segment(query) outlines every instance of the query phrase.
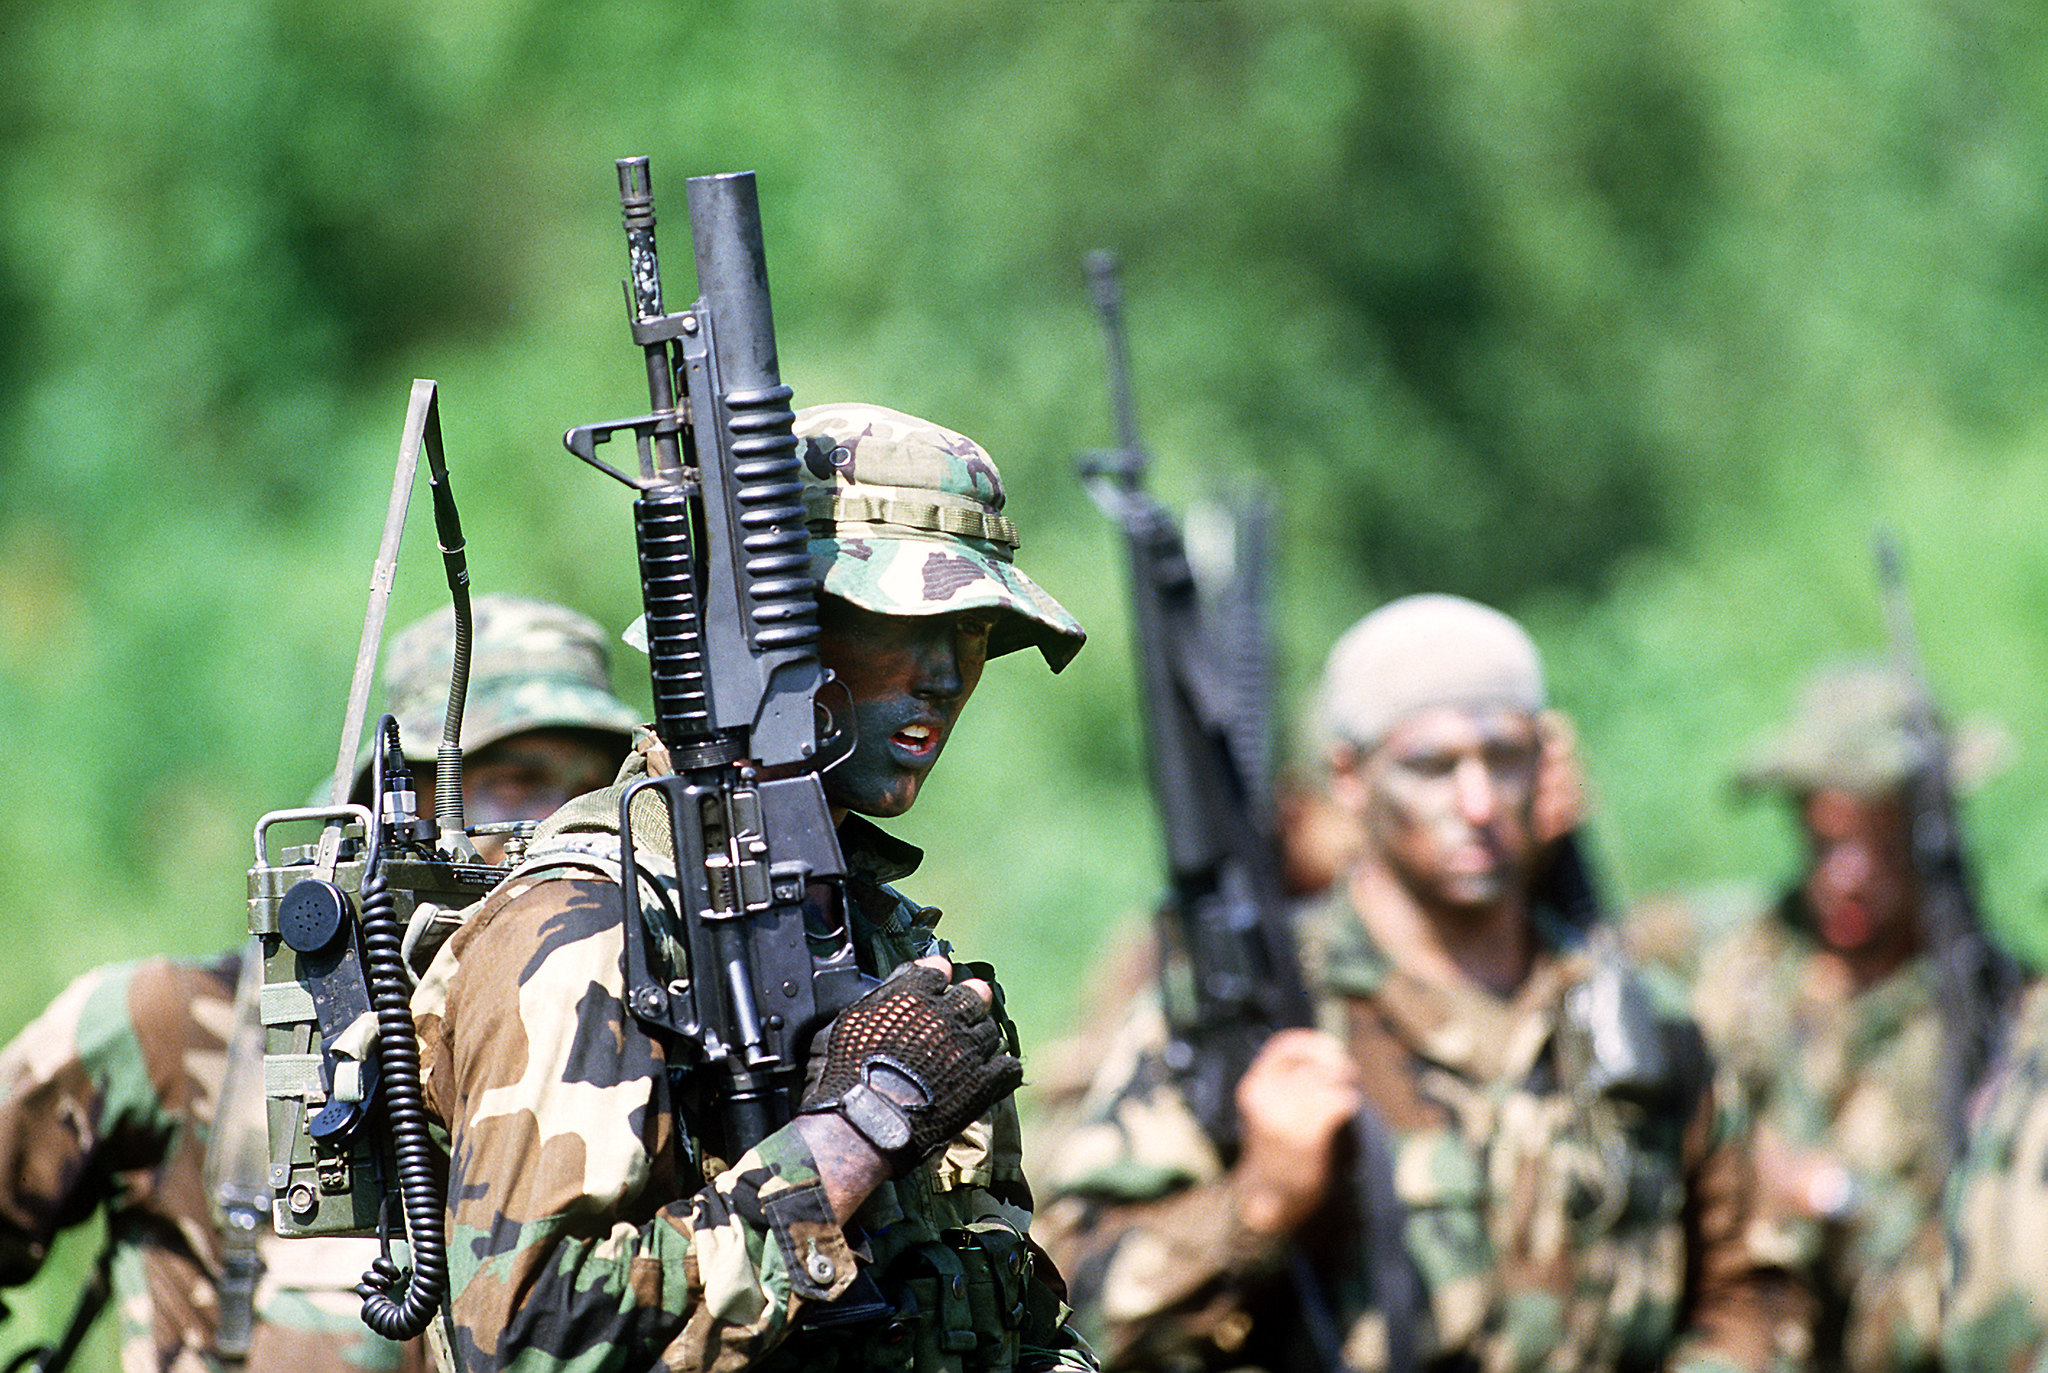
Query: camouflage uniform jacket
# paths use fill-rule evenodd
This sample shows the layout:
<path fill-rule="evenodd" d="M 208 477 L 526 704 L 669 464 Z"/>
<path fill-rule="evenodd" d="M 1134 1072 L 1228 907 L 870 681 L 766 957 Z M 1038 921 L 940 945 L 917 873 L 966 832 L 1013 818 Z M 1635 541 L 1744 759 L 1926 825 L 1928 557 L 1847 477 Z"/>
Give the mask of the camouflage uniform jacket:
<path fill-rule="evenodd" d="M 216 1367 L 223 1251 L 207 1175 L 207 1149 L 226 1070 L 241 955 L 231 954 L 203 963 L 157 959 L 100 968 L 78 978 L 0 1054 L 0 1285 L 16 1285 L 34 1276 L 57 1232 L 105 1210 L 123 1369 L 197 1373 Z M 423 1352 L 381 1340 L 359 1322 L 350 1289 L 372 1256 L 348 1242 L 284 1242 L 271 1236 L 261 1246 L 267 1268 L 257 1288 L 247 1369 L 317 1373 L 425 1367 Z"/>
<path fill-rule="evenodd" d="M 1942 1316 L 1940 1349 L 1946 1369 L 2005 1373 L 2048 1370 L 2048 982 L 2031 986 L 2016 1018 L 2006 1053 L 1987 1087 L 1973 1121 L 1966 1153 L 1949 1181 L 1945 1204 L 1948 1248 L 1953 1267 Z"/>
<path fill-rule="evenodd" d="M 1813 1196 L 1794 1214 L 1773 1216 L 1770 1249 L 1807 1276 L 1819 1303 L 1813 1361 L 1821 1368 L 1877 1373 L 1928 1368 L 1936 1362 L 1940 1272 L 1937 1254 L 1917 1240 L 1938 1213 L 1944 1175 L 1939 1134 L 1927 1110 L 1935 1092 L 1941 1030 L 1928 961 L 1917 957 L 1883 980 L 1859 991 L 1850 986 L 1809 934 L 1802 900 L 1795 890 L 1767 913 L 1739 928 L 1707 954 L 1695 992 L 1695 1010 L 1716 1058 L 1736 1078 L 1764 1139 L 1839 1165 L 1826 1195 Z"/>
<path fill-rule="evenodd" d="M 1408 1251 L 1426 1306 L 1413 1338 L 1423 1367 L 1446 1370 L 1761 1369 L 1777 1365 L 1801 1306 L 1788 1282 L 1745 1247 L 1751 1176 L 1738 1120 L 1713 1084 L 1696 1029 L 1679 1014 L 1653 1005 L 1616 956 L 1539 921 L 1544 946 L 1523 986 L 1507 1001 L 1471 985 L 1446 986 L 1412 974 L 1371 939 L 1341 888 L 1301 915 L 1304 967 L 1311 970 L 1322 1027 L 1347 1042 L 1364 1071 L 1369 1104 L 1391 1133 Z M 1069 1275 L 1088 1332 L 1101 1334 L 1109 1368 L 1312 1368 L 1289 1287 L 1303 1261 L 1315 1273 L 1349 1368 L 1385 1368 L 1385 1326 L 1369 1291 L 1373 1264 L 1341 1202 L 1297 1232 L 1294 1255 L 1240 1223 L 1231 1177 L 1158 1056 L 1162 1024 L 1155 1010 L 1137 1019 L 1099 1077 L 1088 1112 L 1052 1169 L 1061 1193 L 1045 1213 L 1044 1238 Z M 1599 985 L 1642 1010 L 1629 1041 L 1641 1065 L 1603 1092 L 1589 1085 L 1613 1047 L 1596 1048 L 1587 992 Z"/>
<path fill-rule="evenodd" d="M 834 1220 L 807 1147 L 785 1126 L 730 1162 L 709 1155 L 686 1074 L 670 1069 L 668 1048 L 627 1014 L 622 998 L 622 901 L 614 879 L 575 872 L 519 871 L 483 901 L 437 956 L 415 1000 L 429 1103 L 451 1133 L 450 1244 L 457 1353 L 468 1373 L 495 1368 L 566 1370 L 891 1369 L 941 1370 L 1094 1369 L 1094 1358 L 1068 1325 L 1056 1274 L 1025 1238 L 1030 1216 L 1014 1103 L 1007 1099 L 921 1168 L 873 1193 L 844 1232 Z M 934 917 L 882 884 L 912 871 L 919 853 L 853 816 L 842 827 L 862 962 L 872 973 L 947 947 L 930 928 Z M 845 1292 L 861 1272 L 876 1278 L 895 1318 L 827 1329 L 816 1309 Z M 557 813 L 543 834 L 578 829 L 578 813 L 603 815 L 608 804 L 586 797 Z"/>

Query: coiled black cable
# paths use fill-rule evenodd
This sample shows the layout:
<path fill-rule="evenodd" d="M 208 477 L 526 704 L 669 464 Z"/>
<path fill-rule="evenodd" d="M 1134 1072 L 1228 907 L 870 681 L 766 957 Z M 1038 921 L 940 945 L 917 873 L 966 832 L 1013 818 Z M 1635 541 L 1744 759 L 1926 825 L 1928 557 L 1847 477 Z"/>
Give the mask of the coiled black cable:
<path fill-rule="evenodd" d="M 448 1293 L 448 1271 L 444 1213 L 445 1182 L 442 1158 L 433 1143 L 423 1097 L 418 1045 L 410 1010 L 410 992 L 401 952 L 402 931 L 396 916 L 396 895 L 389 889 L 381 863 L 383 774 L 386 751 L 398 752 L 396 719 L 387 714 L 379 721 L 377 749 L 373 750 L 373 829 L 361 894 L 361 923 L 366 980 L 378 1026 L 379 1086 L 396 1156 L 396 1176 L 412 1258 L 409 1274 L 391 1258 L 388 1244 L 354 1291 L 363 1300 L 362 1320 L 386 1339 L 405 1340 L 423 1333 Z"/>

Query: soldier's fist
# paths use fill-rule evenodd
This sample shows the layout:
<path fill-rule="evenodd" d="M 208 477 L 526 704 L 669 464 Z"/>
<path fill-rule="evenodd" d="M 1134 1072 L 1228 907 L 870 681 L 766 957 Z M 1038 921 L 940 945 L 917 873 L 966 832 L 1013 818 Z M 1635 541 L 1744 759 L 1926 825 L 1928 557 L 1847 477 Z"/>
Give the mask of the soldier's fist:
<path fill-rule="evenodd" d="M 1357 1067 L 1340 1041 L 1320 1031 L 1296 1028 L 1279 1031 L 1266 1042 L 1236 1088 L 1242 1148 L 1234 1173 L 1241 1219 L 1252 1229 L 1268 1233 L 1292 1232 L 1315 1213 L 1330 1192 L 1337 1138 L 1364 1101 Z"/>

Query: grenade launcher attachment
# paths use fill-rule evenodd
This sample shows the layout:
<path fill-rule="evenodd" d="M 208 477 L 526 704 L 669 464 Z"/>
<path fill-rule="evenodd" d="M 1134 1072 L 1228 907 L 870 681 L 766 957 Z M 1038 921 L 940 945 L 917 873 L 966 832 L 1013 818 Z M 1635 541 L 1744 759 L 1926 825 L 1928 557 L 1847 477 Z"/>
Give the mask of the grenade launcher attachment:
<path fill-rule="evenodd" d="M 818 583 L 812 578 L 791 392 L 779 377 L 755 179 L 751 171 L 690 178 L 687 187 L 699 299 L 673 313 L 664 304 L 647 157 L 617 161 L 630 271 L 626 292 L 632 339 L 643 351 L 652 411 L 644 416 L 575 427 L 563 439 L 571 453 L 638 492 L 633 508 L 657 736 L 668 751 L 674 774 L 634 782 L 620 800 L 627 998 L 631 1013 L 672 1045 L 705 1086 L 723 1157 L 732 1158 L 791 1117 L 811 1034 L 863 990 L 848 921 L 844 865 L 821 778 L 837 743 L 821 697 L 830 679 L 818 660 Z M 629 474 L 599 460 L 597 447 L 624 430 L 635 435 L 639 469 Z"/>

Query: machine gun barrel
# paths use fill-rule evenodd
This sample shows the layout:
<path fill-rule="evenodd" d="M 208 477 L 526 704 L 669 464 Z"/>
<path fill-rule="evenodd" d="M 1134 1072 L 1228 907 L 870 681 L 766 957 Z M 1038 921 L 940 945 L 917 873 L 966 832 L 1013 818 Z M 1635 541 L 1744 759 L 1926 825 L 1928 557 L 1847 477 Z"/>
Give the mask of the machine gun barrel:
<path fill-rule="evenodd" d="M 1972 1094 L 2001 1051 L 2008 1022 L 2026 978 L 2022 969 L 1991 937 L 1981 912 L 1955 794 L 1951 739 L 1924 672 L 1910 602 L 1905 589 L 1899 548 L 1889 535 L 1878 536 L 1875 557 L 1896 673 L 1906 689 L 1905 720 L 1912 751 L 1906 786 L 1911 856 L 1920 884 L 1919 903 L 1940 1009 L 1943 1041 L 1937 1067 L 1935 1104 L 1945 1159 L 1952 1164 L 1965 1149 Z"/>
<path fill-rule="evenodd" d="M 1196 1005 L 1169 1015 L 1187 1038 L 1178 1051 L 1188 1058 L 1228 1062 L 1210 1091 L 1189 1083 L 1211 1128 L 1226 1142 L 1234 1135 L 1228 1092 L 1266 1034 L 1279 1027 L 1310 1024 L 1309 1006 L 1293 951 L 1266 777 L 1251 770 L 1262 756 L 1269 702 L 1247 698 L 1246 683 L 1265 684 L 1267 659 L 1265 607 L 1244 594 L 1263 573 L 1253 557 L 1233 567 L 1233 585 L 1216 599 L 1231 606 L 1227 625 L 1205 601 L 1178 522 L 1141 484 L 1150 459 L 1136 433 L 1119 283 L 1113 257 L 1098 251 L 1086 260 L 1091 296 L 1102 322 L 1119 447 L 1084 456 L 1081 469 L 1092 498 L 1124 535 L 1135 623 L 1148 758 L 1170 873 L 1163 931 L 1189 961 Z M 1263 531 L 1252 521 L 1254 538 L 1239 548 L 1263 556 Z"/>
<path fill-rule="evenodd" d="M 646 416 L 571 429 L 564 438 L 572 453 L 638 490 L 634 513 L 657 734 L 668 750 L 674 772 L 627 787 L 620 810 L 628 1006 L 638 1018 L 677 1042 L 682 1060 L 707 1072 L 728 1149 L 744 1149 L 789 1118 L 811 1033 L 859 993 L 861 983 L 846 917 L 844 866 L 822 784 L 816 696 L 824 678 L 817 654 L 817 584 L 809 572 L 808 536 L 790 390 L 780 379 L 755 178 L 747 172 L 690 178 L 688 196 L 699 297 L 681 312 L 664 306 L 648 160 L 628 157 L 617 164 L 630 267 L 626 293 L 632 336 L 645 353 L 651 409 Z M 662 796 L 674 882 L 653 881 L 632 824 L 637 800 L 651 791 Z M 687 969 L 665 969 L 648 933 L 649 901 L 672 904 L 665 920 L 685 946 Z M 627 429 L 639 442 L 637 477 L 597 459 L 597 445 Z"/>
<path fill-rule="evenodd" d="M 1085 456 L 1080 469 L 1093 499 L 1123 532 L 1129 566 L 1149 761 L 1169 866 L 1169 891 L 1160 909 L 1161 985 L 1168 1027 L 1167 1063 L 1195 1116 L 1227 1159 L 1240 1145 L 1234 1089 L 1274 1031 L 1315 1024 L 1293 933 L 1268 774 L 1270 655 L 1264 597 L 1265 530 L 1262 511 L 1237 522 L 1229 583 L 1206 599 L 1177 520 L 1141 486 L 1150 460 L 1136 433 L 1120 289 L 1112 256 L 1096 252 L 1086 262 L 1092 299 L 1102 322 L 1118 448 Z M 1413 1370 L 1419 1288 L 1402 1242 L 1405 1210 L 1394 1190 L 1390 1135 L 1369 1107 L 1351 1122 L 1352 1186 L 1343 1204 L 1354 1208 L 1374 1256 L 1372 1280 L 1387 1321 L 1386 1367 L 1393 1373 Z M 1288 1257 L 1300 1325 L 1322 1368 L 1345 1368 L 1328 1295 L 1301 1248 L 1293 1246 Z M 1175 997 L 1174 961 L 1182 962 L 1192 997 Z"/>

